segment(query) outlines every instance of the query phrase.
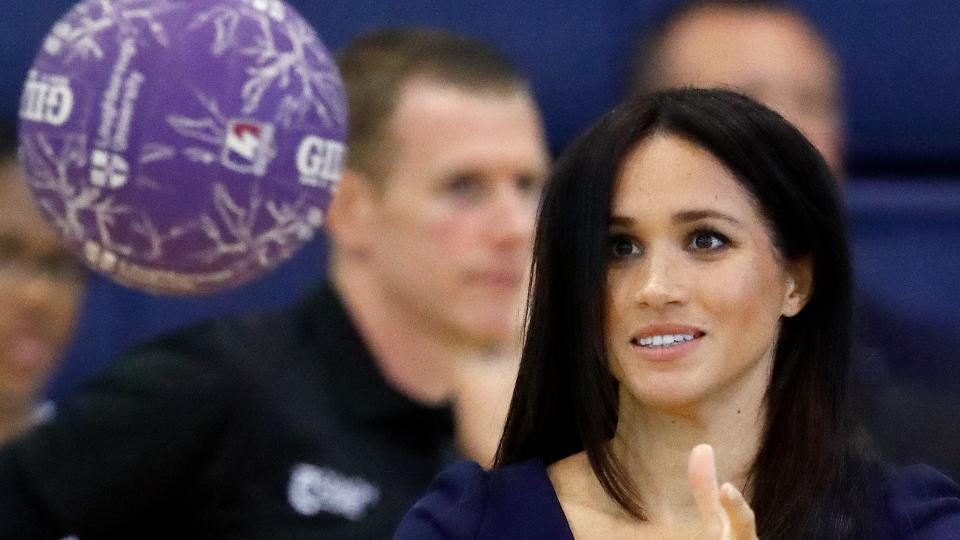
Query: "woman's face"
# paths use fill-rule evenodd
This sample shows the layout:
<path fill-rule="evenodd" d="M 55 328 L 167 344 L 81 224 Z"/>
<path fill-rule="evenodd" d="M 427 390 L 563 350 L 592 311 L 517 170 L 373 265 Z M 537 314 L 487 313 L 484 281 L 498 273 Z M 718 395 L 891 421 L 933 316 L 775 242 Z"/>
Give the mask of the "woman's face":
<path fill-rule="evenodd" d="M 716 158 L 696 145 L 671 135 L 653 134 L 629 153 L 614 188 L 609 235 L 609 258 L 605 330 L 611 371 L 621 384 L 621 395 L 631 397 L 642 406 L 670 409 L 727 400 L 762 396 L 768 384 L 781 317 L 797 314 L 806 300 L 809 271 L 805 263 L 784 263 L 774 247 L 771 234 L 751 196 Z"/>

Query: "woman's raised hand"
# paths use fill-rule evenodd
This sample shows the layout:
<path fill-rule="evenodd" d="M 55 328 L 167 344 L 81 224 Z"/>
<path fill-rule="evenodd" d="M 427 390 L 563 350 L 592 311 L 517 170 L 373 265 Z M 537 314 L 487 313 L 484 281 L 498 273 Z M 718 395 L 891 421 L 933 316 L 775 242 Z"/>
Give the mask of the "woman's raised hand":
<path fill-rule="evenodd" d="M 706 530 L 697 537 L 704 540 L 757 540 L 754 512 L 738 489 L 729 483 L 718 486 L 714 449 L 709 444 L 700 444 L 692 450 L 688 465 L 688 479 L 700 512 Z"/>

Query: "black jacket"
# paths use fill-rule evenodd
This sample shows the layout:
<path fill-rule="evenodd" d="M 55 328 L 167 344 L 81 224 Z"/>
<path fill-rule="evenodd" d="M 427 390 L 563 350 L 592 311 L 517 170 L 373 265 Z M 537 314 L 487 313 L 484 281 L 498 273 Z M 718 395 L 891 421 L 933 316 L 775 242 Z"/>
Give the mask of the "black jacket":
<path fill-rule="evenodd" d="M 450 411 L 423 408 L 387 386 L 335 293 L 326 285 L 293 310 L 248 319 L 218 321 L 161 339 L 126 355 L 59 407 L 57 417 L 0 449 L 0 539 L 56 538 L 72 533 L 84 540 L 104 538 L 268 538 L 272 539 L 385 538 L 452 455 Z"/>

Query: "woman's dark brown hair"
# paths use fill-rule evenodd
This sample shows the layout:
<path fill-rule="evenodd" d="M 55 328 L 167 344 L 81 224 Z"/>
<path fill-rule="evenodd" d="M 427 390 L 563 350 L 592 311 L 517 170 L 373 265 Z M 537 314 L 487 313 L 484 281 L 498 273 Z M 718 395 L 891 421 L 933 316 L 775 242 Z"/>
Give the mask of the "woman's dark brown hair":
<path fill-rule="evenodd" d="M 597 122 L 560 157 L 545 193 L 537 227 L 528 323 L 519 376 L 497 458 L 497 466 L 535 458 L 550 463 L 585 449 L 595 474 L 611 498 L 636 517 L 644 518 L 642 502 L 608 446 L 617 424 L 617 383 L 608 371 L 603 328 L 611 193 L 626 156 L 639 142 L 656 133 L 675 135 L 704 148 L 724 164 L 756 201 L 784 260 L 808 257 L 812 261 L 814 290 L 802 312 L 781 322 L 771 382 L 765 399 L 765 433 L 748 478 L 760 538 L 844 537 L 852 532 L 853 478 L 846 435 L 844 398 L 849 358 L 848 350 L 852 284 L 842 208 L 834 179 L 821 156 L 801 133 L 776 113 L 746 97 L 724 90 L 676 89 L 625 102 Z"/>

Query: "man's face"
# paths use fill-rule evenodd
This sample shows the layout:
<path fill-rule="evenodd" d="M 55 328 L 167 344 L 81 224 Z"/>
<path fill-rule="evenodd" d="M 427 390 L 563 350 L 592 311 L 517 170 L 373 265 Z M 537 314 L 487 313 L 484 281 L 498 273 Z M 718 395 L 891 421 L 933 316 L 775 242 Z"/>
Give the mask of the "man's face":
<path fill-rule="evenodd" d="M 805 134 L 821 153 L 836 173 L 843 172 L 843 134 L 837 68 L 827 48 L 803 20 L 787 13 L 718 8 L 704 8 L 686 15 L 670 28 L 662 44 L 656 86 L 663 87 L 690 85 L 699 86 L 729 86 L 750 96 L 779 112 Z"/>
<path fill-rule="evenodd" d="M 416 324 L 453 342 L 492 346 L 512 338 L 519 326 L 528 273 L 535 217 L 549 162 L 539 116 L 530 98 L 524 93 L 470 92 L 420 78 L 406 82 L 388 127 L 392 157 L 380 191 L 375 197 L 368 260 L 389 304 Z"/>
<path fill-rule="evenodd" d="M 17 410 L 30 406 L 57 366 L 64 347 L 70 336 L 80 304 L 84 285 L 83 272 L 73 256 L 59 245 L 55 234 L 42 217 L 15 162 L 0 163 L 0 410 Z"/>

